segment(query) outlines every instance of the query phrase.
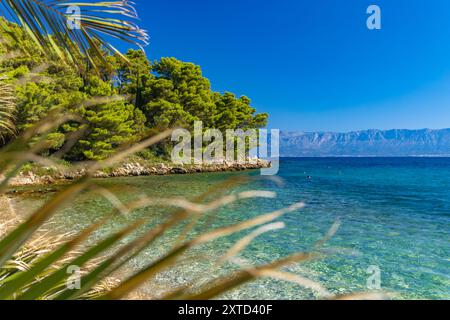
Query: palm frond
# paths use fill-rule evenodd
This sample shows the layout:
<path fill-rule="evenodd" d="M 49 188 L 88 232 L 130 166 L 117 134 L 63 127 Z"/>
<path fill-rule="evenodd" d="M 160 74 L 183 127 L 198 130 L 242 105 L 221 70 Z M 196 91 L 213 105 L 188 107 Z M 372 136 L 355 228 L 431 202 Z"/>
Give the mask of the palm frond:
<path fill-rule="evenodd" d="M 58 55 L 63 59 L 67 57 L 80 66 L 84 65 L 85 57 L 94 68 L 100 63 L 106 63 L 104 56 L 104 50 L 117 54 L 125 59 L 121 53 L 111 44 L 111 40 L 116 39 L 137 46 L 142 47 L 148 44 L 148 36 L 146 31 L 142 29 L 134 22 L 138 18 L 132 2 L 124 0 L 97 2 L 58 0 L 5 0 L 0 2 L 0 11 L 4 11 L 4 16 L 9 17 L 22 26 L 41 49 L 46 52 L 50 51 Z M 63 48 L 66 54 L 61 51 L 58 46 Z"/>
<path fill-rule="evenodd" d="M 13 86 L 12 86 L 5 82 L 6 77 L 0 76 L 0 141 L 4 142 L 6 137 L 15 134 L 14 115 L 16 110 L 16 106 Z"/>

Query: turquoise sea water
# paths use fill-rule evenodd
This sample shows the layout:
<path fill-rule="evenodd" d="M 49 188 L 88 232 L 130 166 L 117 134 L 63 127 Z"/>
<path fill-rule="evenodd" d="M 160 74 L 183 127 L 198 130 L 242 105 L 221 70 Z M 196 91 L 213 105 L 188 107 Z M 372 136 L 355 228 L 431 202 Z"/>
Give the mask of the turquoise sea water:
<path fill-rule="evenodd" d="M 190 236 L 207 227 L 213 228 L 239 222 L 262 213 L 267 213 L 302 200 L 307 204 L 305 209 L 288 214 L 280 220 L 286 223 L 285 229 L 266 234 L 256 239 L 239 257 L 239 264 L 260 264 L 298 251 L 310 250 L 338 218 L 342 222 L 339 230 L 320 251 L 325 255 L 322 259 L 291 267 L 289 271 L 306 276 L 321 283 L 333 293 L 347 293 L 367 290 L 368 268 L 374 266 L 381 271 L 381 289 L 394 293 L 396 298 L 433 299 L 450 299 L 450 158 L 314 158 L 308 159 L 282 159 L 280 176 L 285 182 L 281 187 L 272 181 L 258 179 L 231 192 L 254 189 L 275 191 L 278 195 L 276 199 L 248 200 L 231 205 L 217 212 L 212 219 L 204 219 Z M 155 197 L 183 196 L 191 198 L 207 190 L 215 184 L 239 173 L 221 173 L 179 176 L 166 176 L 108 179 L 98 182 L 113 192 L 123 201 L 135 199 L 142 194 Z M 225 252 L 245 232 L 198 248 L 189 253 L 187 262 L 151 281 L 145 289 L 154 295 L 190 280 L 200 283 L 200 278 L 210 278 L 236 269 L 236 263 L 228 263 L 214 271 L 204 272 L 213 265 L 210 259 Z M 84 193 L 55 217 L 54 223 L 65 230 L 78 230 L 96 220 L 113 206 L 100 196 Z M 262 279 L 226 294 L 224 298 L 261 299 L 310 299 L 316 297 L 314 293 L 292 284 L 270 279 Z M 174 244 L 180 231 L 177 227 L 127 266 L 136 270 L 162 254 Z M 142 209 L 127 218 L 121 218 L 106 226 L 95 235 L 99 237 L 131 220 L 144 216 L 153 218 L 146 229 L 162 221 L 169 214 L 166 208 Z M 52 194 L 19 196 L 15 201 L 20 212 L 31 211 Z"/>

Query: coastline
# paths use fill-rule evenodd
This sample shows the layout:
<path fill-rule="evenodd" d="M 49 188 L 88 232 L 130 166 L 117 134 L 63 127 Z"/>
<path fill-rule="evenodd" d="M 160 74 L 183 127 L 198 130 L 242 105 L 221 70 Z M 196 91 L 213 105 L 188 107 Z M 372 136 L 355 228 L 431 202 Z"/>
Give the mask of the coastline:
<path fill-rule="evenodd" d="M 231 172 L 253 170 L 268 168 L 271 166 L 271 161 L 256 159 L 244 163 L 230 162 L 224 161 L 219 163 L 215 163 L 200 165 L 180 166 L 161 163 L 157 165 L 134 162 L 126 162 L 117 167 L 102 171 L 98 171 L 94 174 L 94 178 L 105 178 L 128 177 L 167 175 L 179 175 L 209 173 L 220 172 Z M 64 171 L 59 171 L 54 168 L 48 168 L 47 174 L 39 174 L 32 171 L 25 172 L 21 172 L 9 182 L 9 187 L 34 186 L 50 186 L 54 184 L 63 183 L 79 178 L 85 175 L 87 170 L 85 168 L 74 170 L 69 167 Z M 4 234 L 13 226 L 17 223 L 17 215 L 11 202 L 12 198 L 6 194 L 0 194 L 0 236 Z M 5 178 L 0 175 L 0 182 Z"/>
<path fill-rule="evenodd" d="M 191 165 L 187 166 L 173 165 L 161 163 L 156 165 L 137 162 L 126 162 L 117 167 L 109 169 L 98 171 L 92 176 L 95 178 L 110 178 L 121 177 L 144 176 L 167 175 L 194 174 L 220 172 L 232 172 L 239 171 L 254 170 L 266 168 L 270 168 L 272 162 L 259 159 L 251 160 L 244 163 L 230 162 L 225 161 L 221 162 L 199 165 Z M 49 185 L 61 182 L 73 180 L 81 177 L 85 175 L 87 171 L 84 167 L 74 170 L 69 167 L 68 170 L 61 171 L 54 168 L 48 169 L 48 172 L 44 174 L 37 174 L 32 171 L 24 172 L 20 172 L 18 176 L 14 177 L 9 184 L 11 187 L 15 187 L 33 185 Z"/>

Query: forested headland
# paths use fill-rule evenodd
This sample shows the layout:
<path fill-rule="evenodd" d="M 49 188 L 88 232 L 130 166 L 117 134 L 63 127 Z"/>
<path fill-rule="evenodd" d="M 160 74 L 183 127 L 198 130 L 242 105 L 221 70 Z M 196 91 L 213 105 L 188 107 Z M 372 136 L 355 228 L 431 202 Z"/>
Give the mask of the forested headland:
<path fill-rule="evenodd" d="M 212 128 L 223 130 L 260 128 L 267 125 L 268 115 L 264 113 L 257 113 L 249 98 L 228 92 L 221 93 L 212 90 L 210 80 L 203 76 L 200 66 L 170 57 L 151 62 L 142 50 L 128 50 L 125 55 L 102 53 L 104 58 L 91 64 L 88 60 L 83 68 L 75 67 L 55 54 L 51 56 L 43 55 L 35 43 L 21 27 L 0 18 L 0 72 L 2 85 L 10 85 L 14 89 L 15 103 L 14 108 L 2 108 L 2 119 L 4 125 L 0 127 L 0 145 L 7 145 L 11 140 L 43 119 L 56 110 L 74 115 L 73 119 L 64 123 L 45 137 L 46 148 L 41 155 L 58 158 L 68 163 L 90 160 L 104 160 L 122 146 L 136 143 L 153 133 L 175 127 L 192 128 L 195 121 L 202 121 L 205 129 Z M 139 157 L 149 160 L 168 159 L 171 146 L 168 140 L 139 153 Z"/>

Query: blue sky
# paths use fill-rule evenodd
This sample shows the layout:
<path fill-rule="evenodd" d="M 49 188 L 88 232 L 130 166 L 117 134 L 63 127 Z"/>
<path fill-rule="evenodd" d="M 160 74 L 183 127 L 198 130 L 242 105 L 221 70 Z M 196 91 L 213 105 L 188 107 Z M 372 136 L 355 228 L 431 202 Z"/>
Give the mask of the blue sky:
<path fill-rule="evenodd" d="M 171 56 L 201 65 L 205 76 L 211 79 L 214 91 L 229 91 L 250 97 L 258 111 L 270 113 L 270 127 L 286 130 L 319 131 L 345 131 L 374 128 L 384 129 L 397 128 L 442 128 L 450 126 L 450 0 L 302 0 L 232 0 L 158 1 L 136 0 L 142 26 L 151 34 L 151 44 L 146 50 L 150 59 Z M 382 30 L 369 31 L 366 26 L 366 8 L 373 3 L 379 5 L 382 11 Z"/>

